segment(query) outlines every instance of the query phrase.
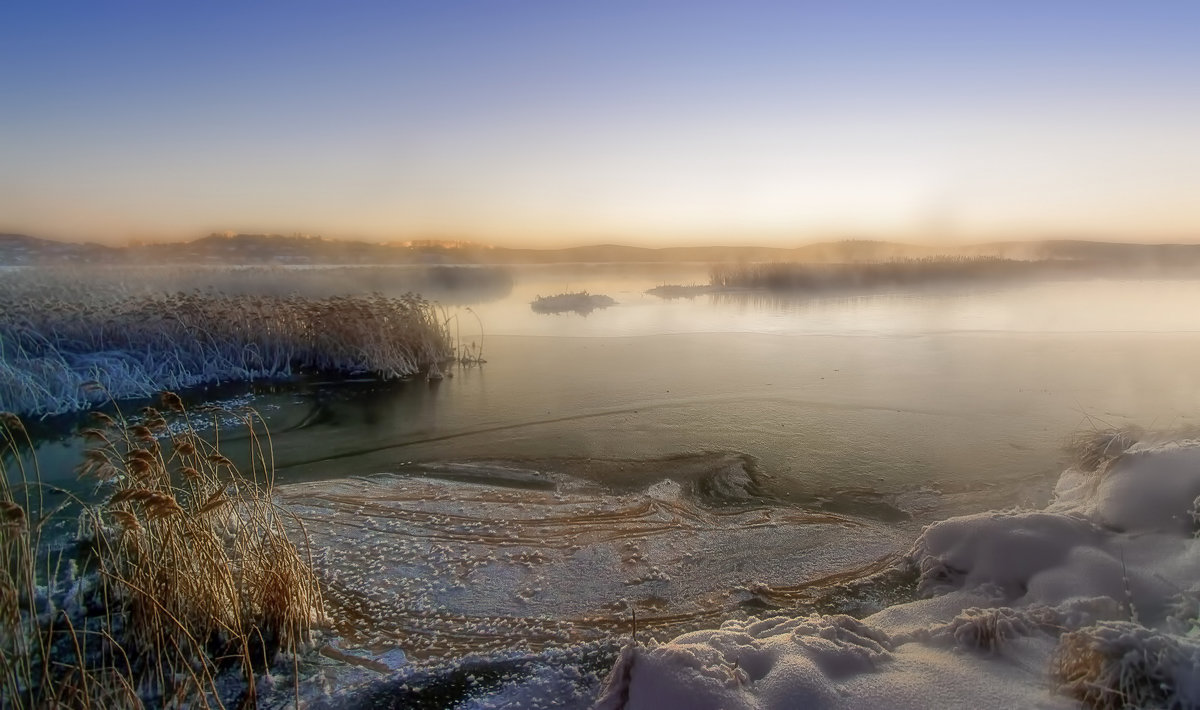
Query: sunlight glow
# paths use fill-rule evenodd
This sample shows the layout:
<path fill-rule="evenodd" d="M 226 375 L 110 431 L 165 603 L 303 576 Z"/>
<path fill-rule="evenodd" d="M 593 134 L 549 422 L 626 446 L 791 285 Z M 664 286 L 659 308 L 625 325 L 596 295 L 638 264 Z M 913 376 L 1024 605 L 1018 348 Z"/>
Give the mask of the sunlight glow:
<path fill-rule="evenodd" d="M 718 4 L 587 7 L 532 2 L 517 8 L 478 4 L 458 13 L 397 2 L 336 15 L 302 8 L 235 7 L 212 13 L 180 6 L 112 12 L 87 5 L 54 14 L 28 4 L 0 9 L 0 63 L 29 69 L 0 75 L 0 88 L 10 100 L 0 123 L 0 230 L 112 242 L 192 238 L 211 231 L 304 232 L 383 241 L 445 237 L 534 246 L 612 241 L 643 245 L 726 242 L 792 244 L 833 237 L 973 240 L 1072 236 L 1135 240 L 1200 238 L 1200 102 L 1192 89 L 1200 50 L 1187 31 L 1197 11 L 1184 5 L 1142 11 L 1124 4 L 1092 3 L 1085 14 L 1062 8 L 937 8 L 863 2 L 843 9 L 764 3 L 755 10 Z"/>

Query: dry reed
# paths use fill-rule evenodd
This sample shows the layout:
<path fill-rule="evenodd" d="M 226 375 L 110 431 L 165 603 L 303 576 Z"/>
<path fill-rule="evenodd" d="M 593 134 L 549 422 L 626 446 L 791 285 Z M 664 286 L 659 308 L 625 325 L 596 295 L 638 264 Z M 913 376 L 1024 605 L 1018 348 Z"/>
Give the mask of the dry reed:
<path fill-rule="evenodd" d="M 1200 667 L 1200 651 L 1194 639 L 1163 634 L 1127 621 L 1104 621 L 1063 635 L 1053 661 L 1052 671 L 1063 691 L 1093 710 L 1124 710 L 1134 708 L 1184 708 L 1197 706 L 1194 679 Z"/>
<path fill-rule="evenodd" d="M 177 395 L 165 394 L 162 402 L 169 412 L 145 411 L 145 424 L 129 425 L 101 416 L 85 437 L 96 443 L 85 455 L 79 474 L 104 480 L 111 494 L 102 504 L 82 506 L 78 536 L 86 553 L 67 565 L 85 565 L 85 573 L 64 583 L 40 550 L 39 530 L 48 516 L 31 513 L 30 494 L 39 488 L 24 469 L 0 490 L 0 541 L 7 563 L 0 578 L 0 641 L 5 655 L 0 686 L 0 705 L 7 707 L 94 707 L 158 705 L 223 707 L 229 696 L 227 677 L 240 677 L 241 703 L 254 703 L 256 675 L 274 665 L 281 650 L 296 659 L 316 622 L 324 618 L 323 601 L 309 558 L 288 537 L 284 513 L 271 499 L 273 468 L 269 445 L 261 440 L 255 420 L 245 417 L 252 445 L 248 470 L 239 470 L 215 445 L 195 433 Z M 10 417 L 0 427 L 8 446 L 0 452 L 16 463 L 18 438 Z M 288 526 L 303 533 L 302 524 Z"/>

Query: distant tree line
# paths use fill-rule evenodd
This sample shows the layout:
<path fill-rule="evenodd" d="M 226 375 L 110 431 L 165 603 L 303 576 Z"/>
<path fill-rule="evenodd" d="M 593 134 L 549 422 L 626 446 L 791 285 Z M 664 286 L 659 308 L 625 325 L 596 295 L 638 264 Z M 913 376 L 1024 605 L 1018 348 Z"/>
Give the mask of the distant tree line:
<path fill-rule="evenodd" d="M 786 291 L 816 291 L 836 289 L 876 288 L 993 279 L 1006 279 L 1038 276 L 1083 274 L 1095 265 L 1082 261 L 1060 260 L 1023 261 L 990 256 L 946 256 L 940 257 L 902 258 L 887 261 L 863 263 L 774 263 L 713 265 L 710 270 L 711 287 L 722 289 L 760 289 Z"/>

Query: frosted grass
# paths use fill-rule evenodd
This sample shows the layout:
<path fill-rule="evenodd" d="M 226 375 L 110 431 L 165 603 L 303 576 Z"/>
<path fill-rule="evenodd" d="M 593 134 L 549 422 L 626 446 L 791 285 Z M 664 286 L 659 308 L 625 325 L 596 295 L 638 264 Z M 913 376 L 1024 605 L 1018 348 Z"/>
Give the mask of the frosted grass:
<path fill-rule="evenodd" d="M 168 294 L 145 293 L 112 277 L 104 282 L 72 281 L 59 272 L 35 284 L 32 276 L 0 282 L 0 409 L 30 415 L 52 415 L 85 409 L 109 398 L 145 397 L 161 391 L 225 382 L 287 377 L 303 371 L 374 375 L 384 379 L 404 378 L 456 355 L 446 324 L 433 305 L 412 293 L 393 298 L 378 295 L 319 298 L 221 293 L 210 290 Z"/>

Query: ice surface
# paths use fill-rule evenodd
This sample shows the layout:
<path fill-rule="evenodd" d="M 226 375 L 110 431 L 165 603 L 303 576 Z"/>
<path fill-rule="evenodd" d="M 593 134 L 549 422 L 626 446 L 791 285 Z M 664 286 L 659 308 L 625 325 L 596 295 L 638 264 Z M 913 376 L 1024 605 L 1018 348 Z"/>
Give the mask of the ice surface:
<path fill-rule="evenodd" d="M 740 454 L 713 453 L 657 460 L 642 466 L 658 475 L 639 489 L 628 485 L 616 492 L 559 471 L 524 467 L 508 462 L 446 462 L 408 467 L 401 473 L 281 486 L 280 498 L 304 523 L 337 628 L 347 644 L 382 651 L 396 645 L 418 662 L 490 650 L 538 650 L 549 646 L 632 636 L 635 612 L 639 639 L 669 639 L 684 630 L 703 627 L 752 607 L 792 608 L 847 580 L 892 566 L 907 547 L 906 534 L 885 523 L 757 500 L 752 464 Z"/>
<path fill-rule="evenodd" d="M 694 708 L 957 708 L 1200 707 L 1200 549 L 1196 539 L 1200 470 L 1200 442 L 1135 444 L 1089 470 L 1071 469 L 1060 477 L 1054 500 L 1043 510 L 988 511 L 927 525 L 905 557 L 894 557 L 898 531 L 888 525 L 754 501 L 753 476 L 728 455 L 679 463 L 690 475 L 667 476 L 642 489 L 616 494 L 558 473 L 475 463 L 443 465 L 436 475 L 394 475 L 284 487 L 283 499 L 307 521 L 343 634 L 378 651 L 399 644 L 417 661 L 371 687 L 392 699 L 423 672 L 456 689 L 455 707 L 596 707 L 607 710 Z M 750 616 L 745 601 L 778 599 L 894 565 L 915 569 L 922 598 L 896 604 L 857 620 L 846 615 Z M 420 664 L 440 654 L 457 656 L 477 650 L 505 680 L 474 688 L 458 659 L 422 672 Z M 610 659 L 588 643 L 624 644 L 604 681 L 595 666 Z M 531 649 L 522 671 L 503 674 L 514 648 Z M 629 610 L 638 609 L 639 642 L 630 642 Z M 587 667 L 570 659 L 571 649 L 591 648 Z M 717 471 L 715 481 L 690 469 Z M 493 474 L 502 486 L 480 482 Z"/>

